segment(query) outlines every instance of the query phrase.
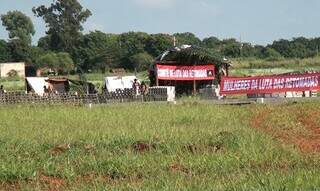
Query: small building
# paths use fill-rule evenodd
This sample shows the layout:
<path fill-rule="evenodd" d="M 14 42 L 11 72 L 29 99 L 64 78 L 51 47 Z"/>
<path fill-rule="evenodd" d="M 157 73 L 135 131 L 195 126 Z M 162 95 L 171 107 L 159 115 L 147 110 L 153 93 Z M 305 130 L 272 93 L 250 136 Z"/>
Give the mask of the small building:
<path fill-rule="evenodd" d="M 219 82 L 222 76 L 228 76 L 228 72 L 231 65 L 228 60 L 224 59 L 218 55 L 215 55 L 207 50 L 199 47 L 187 45 L 184 45 L 180 47 L 175 47 L 166 51 L 156 58 L 154 62 L 149 69 L 149 78 L 152 86 L 174 86 L 177 94 L 188 94 L 195 94 L 201 90 L 199 89 L 210 88 L 217 88 L 216 86 Z"/>
<path fill-rule="evenodd" d="M 16 75 L 22 78 L 26 77 L 25 76 L 25 63 L 23 62 L 18 62 L 14 63 L 0 63 L 0 77 L 3 78 L 10 77 L 10 75 Z"/>
<path fill-rule="evenodd" d="M 68 92 L 70 88 L 69 81 L 68 79 L 64 78 L 50 78 L 45 81 L 48 83 L 48 87 L 49 91 L 50 91 L 56 94 L 63 94 Z"/>

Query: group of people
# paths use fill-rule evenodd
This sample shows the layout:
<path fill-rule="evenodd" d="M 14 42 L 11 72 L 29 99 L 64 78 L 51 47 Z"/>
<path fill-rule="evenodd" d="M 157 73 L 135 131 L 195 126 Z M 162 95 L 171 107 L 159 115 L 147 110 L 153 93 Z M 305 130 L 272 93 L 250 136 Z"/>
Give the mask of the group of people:
<path fill-rule="evenodd" d="M 44 91 L 43 95 L 45 96 L 52 95 L 56 94 L 56 95 L 60 93 L 58 91 L 54 91 L 50 88 L 46 87 L 48 86 L 43 86 L 43 93 Z"/>
<path fill-rule="evenodd" d="M 134 81 L 132 85 L 132 87 L 136 96 L 139 95 L 146 95 L 148 92 L 148 88 L 147 84 L 143 81 L 142 80 L 141 85 L 137 79 L 134 79 Z"/>

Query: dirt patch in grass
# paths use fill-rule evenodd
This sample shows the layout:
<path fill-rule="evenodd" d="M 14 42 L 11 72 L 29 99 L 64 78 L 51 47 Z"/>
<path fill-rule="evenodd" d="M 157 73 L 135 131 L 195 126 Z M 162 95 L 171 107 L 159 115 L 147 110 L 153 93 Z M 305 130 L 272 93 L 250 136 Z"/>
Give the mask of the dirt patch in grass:
<path fill-rule="evenodd" d="M 143 175 L 139 174 L 138 175 L 126 176 L 116 177 L 110 176 L 106 176 L 103 178 L 107 184 L 116 186 L 117 185 L 125 184 L 129 184 L 134 187 L 138 187 L 142 185 L 143 181 Z"/>
<path fill-rule="evenodd" d="M 64 153 L 70 149 L 70 144 L 60 144 L 62 145 L 58 145 L 52 148 L 48 151 L 50 155 L 56 156 L 61 154 Z"/>
<path fill-rule="evenodd" d="M 190 144 L 184 146 L 184 149 L 193 154 L 200 153 L 213 153 L 226 151 L 231 150 L 236 150 L 238 147 L 238 141 L 239 141 L 237 136 L 236 133 L 225 131 L 223 131 L 218 133 L 214 136 L 209 139 L 204 143 Z"/>
<path fill-rule="evenodd" d="M 11 182 L 6 182 L 0 183 L 0 191 L 17 191 L 24 190 L 25 185 L 30 188 L 35 188 L 46 191 L 56 191 L 71 190 L 74 188 L 78 188 L 82 185 L 93 185 L 97 183 L 105 185 L 113 186 L 115 187 L 121 185 L 129 185 L 133 188 L 139 189 L 143 185 L 144 178 L 142 174 L 124 175 L 119 176 L 109 175 L 99 175 L 95 173 L 90 173 L 78 176 L 73 180 L 69 180 L 62 178 L 42 174 L 38 176 L 36 180 Z"/>
<path fill-rule="evenodd" d="M 299 113 L 297 116 L 298 121 L 311 133 L 306 137 L 302 137 L 298 140 L 299 142 L 299 147 L 302 151 L 311 152 L 320 152 L 320 125 L 317 120 L 320 116 L 320 111 L 318 110 L 314 111 L 309 111 L 305 113 Z"/>
<path fill-rule="evenodd" d="M 15 183 L 0 183 L 0 191 L 9 191 L 7 190 L 13 191 L 17 191 L 22 190 L 21 185 L 17 182 L 13 182 Z"/>
<path fill-rule="evenodd" d="M 147 152 L 153 150 L 157 149 L 156 148 L 156 144 L 144 142 L 142 141 L 138 141 L 134 143 L 129 147 L 134 151 L 140 153 Z"/>
<path fill-rule="evenodd" d="M 66 186 L 66 180 L 65 180 L 61 178 L 51 176 L 41 175 L 39 178 L 41 184 L 44 188 L 46 190 L 64 190 Z"/>
<path fill-rule="evenodd" d="M 99 175 L 94 173 L 90 173 L 82 176 L 78 176 L 75 181 L 75 182 L 72 183 L 72 185 L 90 184 L 92 185 L 97 182 L 100 183 L 113 186 L 117 186 L 123 184 L 128 184 L 133 187 L 138 188 L 143 184 L 143 175 L 139 174 L 133 175 L 123 175 L 125 174 L 117 175 Z"/>
<path fill-rule="evenodd" d="M 168 168 L 170 172 L 177 173 L 182 173 L 186 175 L 192 175 L 192 171 L 186 167 L 180 164 L 176 163 L 171 163 L 173 164 L 170 164 Z"/>
<path fill-rule="evenodd" d="M 249 161 L 248 164 L 249 168 L 253 170 L 257 170 L 265 172 L 267 172 L 273 169 L 279 170 L 283 172 L 289 172 L 290 170 L 295 168 L 296 164 L 288 161 L 282 161 L 278 163 L 275 164 L 273 161 L 265 161 L 259 162 L 253 161 Z"/>
<path fill-rule="evenodd" d="M 207 144 L 209 145 L 203 144 L 189 144 L 191 145 L 186 145 L 184 148 L 189 152 L 193 154 L 204 152 L 216 152 L 223 149 L 223 145 L 221 144 L 215 144 L 217 145 L 211 144 Z"/>
<path fill-rule="evenodd" d="M 320 116 L 320 112 L 319 108 L 313 108 L 311 107 L 305 108 L 302 106 L 297 106 L 293 105 L 291 106 L 281 106 L 285 108 L 269 108 L 271 107 L 259 108 L 256 112 L 255 110 L 251 120 L 251 125 L 252 127 L 263 131 L 271 135 L 275 138 L 286 144 L 295 145 L 303 153 L 320 153 L 320 126 L 319 121 L 317 121 Z M 289 128 L 283 128 L 283 122 L 288 119 L 281 119 L 282 115 L 286 116 L 290 116 L 292 120 L 290 124 L 288 124 Z M 277 117 L 277 113 L 279 116 L 278 123 L 277 120 L 273 123 L 269 122 L 273 119 Z M 295 132 L 293 129 L 298 129 L 296 128 L 300 128 L 300 133 Z"/>
<path fill-rule="evenodd" d="M 87 153 L 94 153 L 96 150 L 96 146 L 91 144 L 87 144 L 89 145 L 85 145 L 84 148 Z"/>

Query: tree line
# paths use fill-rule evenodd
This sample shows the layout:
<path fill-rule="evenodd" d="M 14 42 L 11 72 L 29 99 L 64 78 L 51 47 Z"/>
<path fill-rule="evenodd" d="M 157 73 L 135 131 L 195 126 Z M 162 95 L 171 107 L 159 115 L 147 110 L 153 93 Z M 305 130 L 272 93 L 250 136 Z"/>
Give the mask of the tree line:
<path fill-rule="evenodd" d="M 192 33 L 160 34 L 149 34 L 142 32 L 130 32 L 119 34 L 112 34 L 99 31 L 93 31 L 86 34 L 83 33 L 83 25 L 92 14 L 90 10 L 83 8 L 81 4 L 76 0 L 54 0 L 50 6 L 42 5 L 32 8 L 34 15 L 43 19 L 46 25 L 46 35 L 39 39 L 36 46 L 32 44 L 32 37 L 35 33 L 34 26 L 30 18 L 20 11 L 10 11 L 5 14 L 1 15 L 2 24 L 8 32 L 9 40 L 0 40 L 0 62 L 10 62 L 23 61 L 37 68 L 50 68 L 60 72 L 68 72 L 74 70 L 83 70 L 81 71 L 98 70 L 104 72 L 111 68 L 124 68 L 128 70 L 134 70 L 141 71 L 146 70 L 156 57 L 169 48 L 173 47 L 174 38 L 178 46 L 185 44 L 197 46 L 205 48 L 222 56 L 228 58 L 243 58 L 252 57 L 260 59 L 273 60 L 277 60 L 285 58 L 304 58 L 317 56 L 319 51 L 320 43 L 320 38 L 307 38 L 301 37 L 288 40 L 278 40 L 267 46 L 255 45 L 244 42 L 240 42 L 234 38 L 226 39 L 220 39 L 216 37 L 209 37 L 202 40 Z"/>

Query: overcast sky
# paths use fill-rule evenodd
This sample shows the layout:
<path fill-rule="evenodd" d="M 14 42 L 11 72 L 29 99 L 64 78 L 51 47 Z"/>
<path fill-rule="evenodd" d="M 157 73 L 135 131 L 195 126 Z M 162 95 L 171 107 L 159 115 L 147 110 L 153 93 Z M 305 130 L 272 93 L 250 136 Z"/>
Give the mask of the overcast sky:
<path fill-rule="evenodd" d="M 229 38 L 233 37 L 248 42 L 255 44 L 267 44 L 275 40 L 282 38 L 289 39 L 300 36 L 311 37 L 320 37 L 320 0 L 80 0 L 83 6 L 91 10 L 93 14 L 85 25 L 85 32 L 97 30 L 112 33 L 119 33 L 131 31 L 141 31 L 151 33 L 161 33 L 192 32 L 201 38 L 211 36 L 215 36 L 221 38 Z M 45 33 L 45 25 L 40 18 L 36 18 L 31 11 L 32 7 L 44 4 L 49 5 L 53 0 L 0 0 L 0 14 L 3 14 L 10 10 L 20 10 L 32 18 L 36 29 L 36 33 L 34 37 L 34 42 Z M 4 27 L 0 26 L 0 39 L 7 39 L 8 37 Z"/>

